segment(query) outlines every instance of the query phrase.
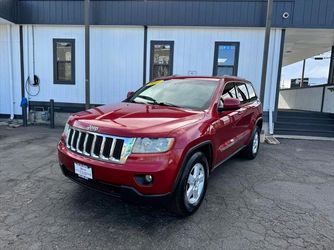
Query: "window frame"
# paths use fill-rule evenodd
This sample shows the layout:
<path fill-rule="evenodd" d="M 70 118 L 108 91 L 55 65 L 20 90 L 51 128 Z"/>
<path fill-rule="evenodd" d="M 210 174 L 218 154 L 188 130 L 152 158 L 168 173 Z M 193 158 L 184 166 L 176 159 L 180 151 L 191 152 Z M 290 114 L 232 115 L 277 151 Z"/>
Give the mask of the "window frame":
<path fill-rule="evenodd" d="M 71 39 L 65 38 L 67 39 L 58 38 L 54 38 L 53 41 L 53 72 L 54 84 L 58 84 L 75 85 L 75 60 L 75 39 Z M 71 45 L 71 80 L 66 81 L 62 80 L 58 80 L 58 71 L 57 62 L 58 64 L 57 55 L 57 43 L 63 43 L 70 43 Z"/>
<path fill-rule="evenodd" d="M 240 46 L 240 42 L 228 42 L 216 41 L 215 44 L 214 55 L 213 72 L 213 76 L 217 76 L 218 68 L 219 67 L 218 65 L 219 47 L 222 46 L 235 46 L 236 48 L 235 53 L 234 64 L 233 66 L 229 65 L 223 66 L 224 67 L 233 67 L 233 76 L 237 76 L 238 74 L 239 56 Z"/>
<path fill-rule="evenodd" d="M 174 41 L 170 40 L 169 41 L 165 40 L 151 40 L 150 43 L 150 80 L 156 79 L 154 78 L 153 77 L 154 56 L 154 46 L 157 45 L 168 45 L 170 46 L 169 71 L 169 75 L 173 75 L 173 70 L 174 52 Z"/>

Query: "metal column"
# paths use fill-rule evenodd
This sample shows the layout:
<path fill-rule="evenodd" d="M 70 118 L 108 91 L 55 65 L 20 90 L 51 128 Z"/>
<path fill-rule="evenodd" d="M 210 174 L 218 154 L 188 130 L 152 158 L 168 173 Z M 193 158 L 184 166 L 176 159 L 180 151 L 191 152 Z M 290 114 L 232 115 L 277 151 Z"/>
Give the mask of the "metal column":
<path fill-rule="evenodd" d="M 273 1 L 274 0 L 268 0 L 267 7 L 266 27 L 265 35 L 264 48 L 263 56 L 262 69 L 261 85 L 260 92 L 260 99 L 262 103 L 263 105 L 264 103 L 265 88 L 267 72 L 268 58 L 269 50 L 270 38 L 270 34 L 272 22 Z"/>
<path fill-rule="evenodd" d="M 90 26 L 89 28 L 90 22 L 90 2 L 89 0 L 85 0 L 84 4 L 84 8 L 85 30 L 85 108 L 88 109 L 90 108 Z"/>
<path fill-rule="evenodd" d="M 24 59 L 23 40 L 23 27 L 24 26 L 20 25 L 19 30 L 20 48 L 20 62 L 21 80 L 21 98 L 24 99 L 25 97 L 25 86 L 24 67 Z M 23 125 L 25 128 L 28 124 L 27 120 L 27 105 L 25 102 L 22 106 Z"/>

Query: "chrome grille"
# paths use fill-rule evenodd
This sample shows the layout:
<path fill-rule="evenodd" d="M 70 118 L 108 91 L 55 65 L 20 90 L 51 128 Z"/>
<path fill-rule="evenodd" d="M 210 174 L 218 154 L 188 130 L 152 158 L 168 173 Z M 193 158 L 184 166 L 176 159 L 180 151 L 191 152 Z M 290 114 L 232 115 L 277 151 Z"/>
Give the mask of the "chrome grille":
<path fill-rule="evenodd" d="M 131 152 L 135 139 L 133 138 L 119 137 L 85 131 L 80 129 L 74 128 L 70 128 L 67 136 L 66 143 L 67 148 L 76 153 L 90 157 L 98 160 L 107 161 L 123 164 L 127 159 Z"/>

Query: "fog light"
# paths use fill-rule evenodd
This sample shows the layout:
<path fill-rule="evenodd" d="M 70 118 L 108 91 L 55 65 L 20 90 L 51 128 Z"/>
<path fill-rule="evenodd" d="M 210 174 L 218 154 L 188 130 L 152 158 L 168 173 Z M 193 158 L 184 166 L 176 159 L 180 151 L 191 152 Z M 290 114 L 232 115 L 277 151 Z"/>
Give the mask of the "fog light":
<path fill-rule="evenodd" d="M 151 183 L 153 179 L 152 175 L 145 175 L 145 180 L 147 183 Z"/>

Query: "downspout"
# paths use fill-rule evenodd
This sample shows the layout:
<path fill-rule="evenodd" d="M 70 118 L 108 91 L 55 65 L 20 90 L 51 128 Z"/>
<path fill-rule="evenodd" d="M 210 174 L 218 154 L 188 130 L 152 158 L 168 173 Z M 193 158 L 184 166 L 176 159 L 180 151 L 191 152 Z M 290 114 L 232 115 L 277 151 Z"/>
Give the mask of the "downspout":
<path fill-rule="evenodd" d="M 147 32 L 148 28 L 145 24 L 144 29 L 144 40 L 143 57 L 143 85 L 147 84 L 146 83 L 146 75 L 147 59 Z"/>
<path fill-rule="evenodd" d="M 12 40 L 11 29 L 11 25 L 8 25 L 8 44 L 9 66 L 9 81 L 10 103 L 11 101 L 10 110 L 10 120 L 13 120 L 14 118 L 14 93 L 13 74 L 13 69 L 12 50 Z"/>
<path fill-rule="evenodd" d="M 90 103 L 90 0 L 85 0 L 84 3 L 84 14 L 85 34 L 85 109 L 89 109 L 91 104 Z"/>
<path fill-rule="evenodd" d="M 21 89 L 21 96 L 22 100 L 21 102 L 23 121 L 23 126 L 26 127 L 27 127 L 28 124 L 27 109 L 28 104 L 24 105 L 23 100 L 26 100 L 25 95 L 25 71 L 24 60 L 23 35 L 23 27 L 21 24 L 19 27 L 19 31 L 20 49 L 20 63 Z"/>
<path fill-rule="evenodd" d="M 272 135 L 273 135 L 274 131 L 273 133 L 273 117 L 272 113 L 273 113 L 271 106 L 269 109 L 269 134 Z"/>
<path fill-rule="evenodd" d="M 32 66 L 31 60 L 32 56 L 31 55 L 31 43 L 30 39 L 31 37 L 31 33 L 32 33 L 29 26 L 26 26 L 26 36 L 27 58 L 27 76 L 25 84 L 27 86 L 25 86 L 28 98 L 28 100 L 29 102 L 31 98 L 30 93 L 30 84 L 29 84 L 31 80 L 31 76 L 33 73 L 32 74 L 32 69 L 31 64 Z M 29 114 L 29 110 L 28 108 L 28 112 Z"/>

